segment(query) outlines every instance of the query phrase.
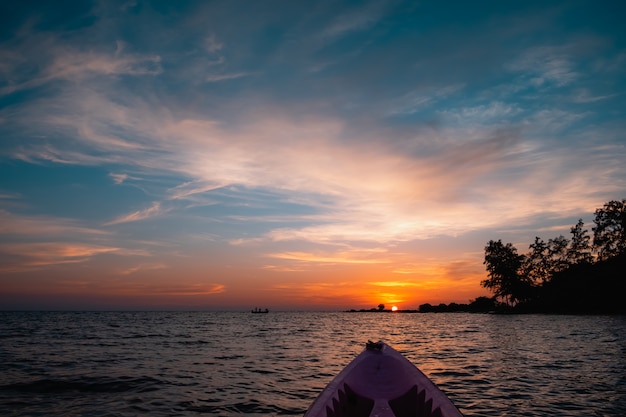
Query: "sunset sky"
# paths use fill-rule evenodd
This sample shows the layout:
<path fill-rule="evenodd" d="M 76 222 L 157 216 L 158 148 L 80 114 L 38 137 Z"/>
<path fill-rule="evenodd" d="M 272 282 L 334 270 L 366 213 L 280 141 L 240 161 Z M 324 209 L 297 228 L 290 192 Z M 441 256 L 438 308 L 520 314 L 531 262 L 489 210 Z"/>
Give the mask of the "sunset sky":
<path fill-rule="evenodd" d="M 537 235 L 546 240 L 568 232 L 580 217 L 591 231 L 594 210 L 609 201 L 626 198 L 626 3 L 619 1 L 368 1 L 80 1 L 1 2 L 0 19 L 0 309 L 190 309 L 231 310 L 265 307 L 273 310 L 370 308 L 382 303 L 410 310 L 424 303 L 464 303 L 489 293 L 479 285 L 485 277 L 484 248 L 489 239 L 511 242 L 524 253 Z"/>

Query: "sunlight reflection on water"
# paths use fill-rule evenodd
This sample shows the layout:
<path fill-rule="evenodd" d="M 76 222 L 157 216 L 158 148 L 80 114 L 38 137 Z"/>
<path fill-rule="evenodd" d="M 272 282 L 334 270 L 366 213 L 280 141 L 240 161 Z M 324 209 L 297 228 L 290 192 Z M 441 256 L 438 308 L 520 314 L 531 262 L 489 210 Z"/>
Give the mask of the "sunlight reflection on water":
<path fill-rule="evenodd" d="M 103 415 L 190 415 L 205 414 L 219 416 L 252 415 L 302 415 L 324 385 L 363 349 L 364 341 L 382 339 L 404 354 L 446 392 L 466 416 L 581 416 L 585 415 L 626 416 L 626 318 L 602 316 L 516 316 L 457 314 L 314 313 L 273 312 L 263 316 L 246 313 L 166 313 L 162 312 L 96 313 L 6 313 L 0 313 L 0 409 L 2 415 L 21 416 L 44 414 Z"/>

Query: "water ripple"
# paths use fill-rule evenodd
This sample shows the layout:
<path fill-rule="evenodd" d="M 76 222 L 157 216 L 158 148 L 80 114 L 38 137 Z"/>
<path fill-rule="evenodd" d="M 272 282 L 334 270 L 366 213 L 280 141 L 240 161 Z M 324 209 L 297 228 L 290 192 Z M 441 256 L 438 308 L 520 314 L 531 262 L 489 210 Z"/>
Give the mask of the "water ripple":
<path fill-rule="evenodd" d="M 0 313 L 0 414 L 8 416 L 68 415 L 99 416 L 194 416 L 200 414 L 224 417 L 302 415 L 323 387 L 363 348 L 364 341 L 382 339 L 403 353 L 447 393 L 466 416 L 626 416 L 626 317 L 595 316 L 512 316 L 451 314 L 289 313 L 274 313 L 252 316 L 248 313 L 127 313 Z"/>

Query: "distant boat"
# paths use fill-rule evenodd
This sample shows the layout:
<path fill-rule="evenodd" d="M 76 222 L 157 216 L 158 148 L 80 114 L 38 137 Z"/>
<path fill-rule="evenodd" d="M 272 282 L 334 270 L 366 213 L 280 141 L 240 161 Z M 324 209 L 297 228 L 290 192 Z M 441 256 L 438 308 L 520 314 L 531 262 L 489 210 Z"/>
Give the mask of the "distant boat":
<path fill-rule="evenodd" d="M 369 416 L 390 417 L 413 416 L 452 417 L 462 417 L 461 413 L 444 393 L 405 357 L 383 342 L 368 342 L 365 350 L 343 369 L 325 388 L 309 408 L 304 417 Z"/>
<path fill-rule="evenodd" d="M 269 313 L 269 311 L 266 307 L 266 309 L 262 309 L 256 308 L 252 310 L 251 309 L 251 313 L 256 314 L 264 314 Z"/>

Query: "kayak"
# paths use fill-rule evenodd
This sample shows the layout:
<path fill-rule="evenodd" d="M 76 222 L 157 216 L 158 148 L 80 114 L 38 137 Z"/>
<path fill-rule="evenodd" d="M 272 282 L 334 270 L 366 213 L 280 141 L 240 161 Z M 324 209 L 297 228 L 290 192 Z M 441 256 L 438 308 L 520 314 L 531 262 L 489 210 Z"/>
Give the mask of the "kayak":
<path fill-rule="evenodd" d="M 306 412 L 304 417 L 419 417 L 423 416 L 434 417 L 462 417 L 461 413 L 446 395 L 412 363 L 390 346 L 382 342 L 368 342 L 364 350 L 337 375 L 319 395 Z"/>

